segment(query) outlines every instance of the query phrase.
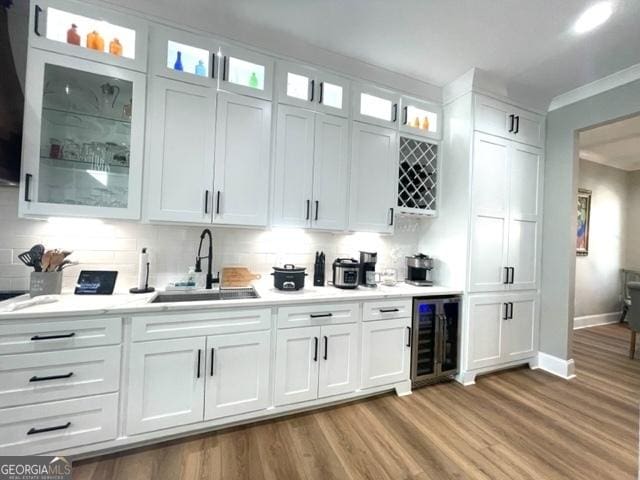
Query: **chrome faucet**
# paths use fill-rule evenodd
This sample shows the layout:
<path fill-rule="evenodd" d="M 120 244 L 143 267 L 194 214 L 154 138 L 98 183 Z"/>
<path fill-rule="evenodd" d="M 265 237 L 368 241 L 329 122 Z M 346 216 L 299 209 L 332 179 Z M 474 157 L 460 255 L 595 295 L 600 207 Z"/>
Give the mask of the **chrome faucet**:
<path fill-rule="evenodd" d="M 195 265 L 195 272 L 202 272 L 201 265 L 201 259 L 208 259 L 207 273 L 206 278 L 206 289 L 212 289 L 213 283 L 218 283 L 214 281 L 212 273 L 212 264 L 213 260 L 212 245 L 212 235 L 210 229 L 204 229 L 200 236 L 200 241 L 196 258 Z M 209 239 L 208 254 L 206 257 L 201 256 L 201 250 L 203 242 L 206 235 Z"/>

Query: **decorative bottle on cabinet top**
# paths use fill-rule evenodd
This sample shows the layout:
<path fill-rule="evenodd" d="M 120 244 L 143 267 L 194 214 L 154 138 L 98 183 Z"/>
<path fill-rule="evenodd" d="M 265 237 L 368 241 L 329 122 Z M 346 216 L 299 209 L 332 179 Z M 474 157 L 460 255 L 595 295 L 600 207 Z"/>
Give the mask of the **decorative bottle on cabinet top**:
<path fill-rule="evenodd" d="M 183 67 L 181 59 L 181 51 L 177 51 L 177 55 L 176 60 L 174 64 L 174 69 L 179 71 L 183 71 Z"/>
<path fill-rule="evenodd" d="M 80 45 L 80 36 L 77 32 L 77 25 L 73 23 L 67 32 L 67 43 L 75 45 Z"/>
<path fill-rule="evenodd" d="M 249 81 L 249 86 L 253 88 L 257 88 L 258 86 L 258 79 L 255 72 L 252 72 Z"/>
<path fill-rule="evenodd" d="M 117 56 L 122 56 L 122 52 L 123 48 L 118 38 L 115 38 L 110 42 L 109 47 L 109 53 L 110 53 Z"/>
<path fill-rule="evenodd" d="M 87 35 L 87 45 L 86 43 L 87 48 L 96 50 L 104 52 L 104 40 L 96 30 L 94 30 Z"/>
<path fill-rule="evenodd" d="M 201 60 L 199 60 L 197 65 L 195 67 L 195 74 L 199 76 L 206 76 L 205 66 L 203 61 Z"/>

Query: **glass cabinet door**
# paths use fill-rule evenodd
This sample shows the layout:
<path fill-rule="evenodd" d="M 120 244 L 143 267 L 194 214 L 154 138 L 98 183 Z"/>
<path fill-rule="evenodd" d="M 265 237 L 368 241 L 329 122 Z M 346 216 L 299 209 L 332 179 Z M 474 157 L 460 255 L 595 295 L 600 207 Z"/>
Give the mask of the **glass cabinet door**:
<path fill-rule="evenodd" d="M 441 128 L 440 124 L 441 116 L 441 109 L 439 106 L 407 97 L 402 97 L 402 116 L 400 124 L 400 130 L 413 134 L 438 139 L 441 137 Z"/>
<path fill-rule="evenodd" d="M 387 126 L 397 125 L 399 98 L 394 93 L 374 87 L 362 85 L 356 85 L 353 92 L 356 96 L 354 118 L 368 123 L 372 123 Z"/>
<path fill-rule="evenodd" d="M 135 69 L 141 71 L 146 71 L 146 55 L 148 30 L 146 24 L 135 18 L 70 0 L 38 0 L 32 3 L 31 18 L 31 45 L 38 48 L 55 51 L 74 56 Z"/>
<path fill-rule="evenodd" d="M 222 90 L 248 95 L 269 100 L 272 98 L 274 64 L 273 59 L 265 55 L 236 47 L 222 46 L 220 54 L 221 60 L 221 75 L 219 87 Z"/>
<path fill-rule="evenodd" d="M 315 69 L 309 68 L 289 62 L 279 61 L 276 66 L 277 98 L 278 102 L 291 105 L 312 109 L 316 98 L 316 76 L 317 72 Z"/>
<path fill-rule="evenodd" d="M 349 113 L 349 80 L 345 78 L 323 72 L 320 72 L 318 76 L 318 87 L 319 91 L 317 96 L 318 100 L 318 106 L 319 110 L 332 114 L 347 117 Z"/>
<path fill-rule="evenodd" d="M 153 25 L 151 29 L 150 54 L 149 68 L 152 73 L 166 78 L 213 87 L 217 87 L 218 67 L 218 42 L 207 38 L 185 32 Z"/>
<path fill-rule="evenodd" d="M 77 59 L 73 59 L 50 53 L 31 51 L 28 68 L 30 79 L 27 91 L 27 104 L 34 106 L 25 116 L 25 148 L 23 152 L 23 213 L 72 215 L 79 214 L 121 218 L 138 218 L 140 208 L 140 178 L 144 114 L 144 75 Z"/>

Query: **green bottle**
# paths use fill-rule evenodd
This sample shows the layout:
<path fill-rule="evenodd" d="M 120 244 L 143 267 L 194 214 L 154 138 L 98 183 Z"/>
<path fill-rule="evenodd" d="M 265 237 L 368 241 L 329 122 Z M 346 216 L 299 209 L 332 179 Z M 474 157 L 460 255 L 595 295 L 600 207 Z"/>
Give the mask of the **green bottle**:
<path fill-rule="evenodd" d="M 252 72 L 252 73 L 249 80 L 249 86 L 253 88 L 258 88 L 258 79 L 255 72 Z"/>

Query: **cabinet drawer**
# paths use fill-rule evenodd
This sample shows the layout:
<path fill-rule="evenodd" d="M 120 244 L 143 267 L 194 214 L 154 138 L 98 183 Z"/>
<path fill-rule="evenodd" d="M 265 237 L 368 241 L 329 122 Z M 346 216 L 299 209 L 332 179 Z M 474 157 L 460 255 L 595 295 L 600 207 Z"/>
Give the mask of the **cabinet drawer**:
<path fill-rule="evenodd" d="M 132 341 L 140 341 L 186 337 L 214 335 L 218 334 L 265 330 L 271 328 L 271 308 L 261 309 L 225 310 L 199 313 L 168 313 L 137 316 L 132 317 Z"/>
<path fill-rule="evenodd" d="M 50 401 L 117 391 L 119 383 L 120 367 L 120 345 L 96 348 L 67 350 L 4 356 L 0 358 L 0 408 L 11 406 Z"/>
<path fill-rule="evenodd" d="M 3 434 L 0 438 L 0 455 L 18 455 L 39 454 L 49 452 L 59 452 L 64 449 L 114 439 L 117 433 L 118 393 L 105 395 L 4 409 L 0 410 L 0 430 Z"/>
<path fill-rule="evenodd" d="M 363 305 L 363 321 L 370 321 L 400 318 L 411 317 L 412 313 L 412 299 L 396 299 L 394 300 L 385 300 L 365 302 Z"/>
<path fill-rule="evenodd" d="M 318 304 L 298 306 L 280 307 L 277 314 L 278 322 L 278 328 L 287 328 L 307 326 L 319 326 L 333 324 L 356 323 L 358 319 L 358 311 L 359 307 L 358 303 L 339 303 L 337 304 Z"/>
<path fill-rule="evenodd" d="M 70 320 L 27 320 L 0 324 L 0 354 L 27 353 L 78 348 L 85 347 L 117 344 L 121 342 L 122 319 L 118 317 L 104 317 L 102 318 L 82 318 Z"/>

